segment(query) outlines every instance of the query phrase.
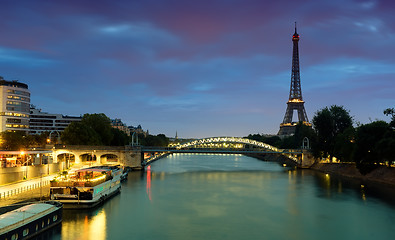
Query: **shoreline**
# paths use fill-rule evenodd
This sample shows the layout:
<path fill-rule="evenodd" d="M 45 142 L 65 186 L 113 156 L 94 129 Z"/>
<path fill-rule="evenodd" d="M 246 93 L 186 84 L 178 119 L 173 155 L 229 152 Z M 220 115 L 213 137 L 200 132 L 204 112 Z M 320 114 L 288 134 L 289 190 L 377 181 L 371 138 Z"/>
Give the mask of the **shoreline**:
<path fill-rule="evenodd" d="M 386 166 L 379 166 L 368 174 L 364 175 L 361 174 L 354 163 L 314 163 L 310 169 L 321 172 L 336 175 L 342 177 L 350 178 L 361 181 L 363 183 L 370 183 L 388 186 L 395 187 L 395 168 L 391 168 Z"/>

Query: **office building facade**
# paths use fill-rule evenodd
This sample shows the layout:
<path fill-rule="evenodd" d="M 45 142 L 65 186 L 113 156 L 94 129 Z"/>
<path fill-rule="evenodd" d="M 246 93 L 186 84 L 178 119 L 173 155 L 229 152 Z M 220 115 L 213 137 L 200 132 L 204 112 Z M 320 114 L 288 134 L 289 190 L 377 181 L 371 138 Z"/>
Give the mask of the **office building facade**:
<path fill-rule="evenodd" d="M 4 80 L 4 78 L 0 76 L 0 132 L 9 131 L 20 131 L 29 132 L 29 124 L 30 102 L 30 92 L 28 88 L 28 85 L 17 81 L 10 81 Z"/>

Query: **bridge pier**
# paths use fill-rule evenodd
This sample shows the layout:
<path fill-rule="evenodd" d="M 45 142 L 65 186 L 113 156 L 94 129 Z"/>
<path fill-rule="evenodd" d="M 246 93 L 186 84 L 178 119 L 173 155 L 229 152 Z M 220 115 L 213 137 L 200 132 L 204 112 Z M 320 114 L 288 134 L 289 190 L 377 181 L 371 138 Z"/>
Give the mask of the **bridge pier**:
<path fill-rule="evenodd" d="M 309 168 L 315 163 L 315 159 L 311 153 L 307 150 L 302 150 L 302 154 L 300 162 L 298 164 L 300 168 Z"/>

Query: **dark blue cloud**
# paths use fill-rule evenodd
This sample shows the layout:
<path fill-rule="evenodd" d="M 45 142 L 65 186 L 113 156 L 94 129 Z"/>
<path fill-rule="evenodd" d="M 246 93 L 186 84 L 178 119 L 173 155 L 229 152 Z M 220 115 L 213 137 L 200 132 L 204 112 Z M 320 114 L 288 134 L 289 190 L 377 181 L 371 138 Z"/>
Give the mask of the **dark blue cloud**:
<path fill-rule="evenodd" d="M 152 133 L 164 133 L 170 136 L 178 132 L 180 137 L 200 137 L 220 135 L 244 136 L 250 133 L 276 133 L 283 118 L 290 86 L 292 47 L 291 36 L 294 30 L 294 21 L 298 21 L 298 25 L 302 88 L 306 109 L 310 119 L 319 108 L 333 104 L 344 105 L 359 122 L 366 122 L 370 119 L 384 119 L 383 108 L 394 107 L 395 99 L 393 44 L 395 40 L 394 2 L 390 1 L 368 0 L 301 1 L 221 0 L 183 1 L 179 0 L 147 1 L 12 1 L 4 0 L 0 12 L 4 20 L 0 24 L 0 73 L 5 79 L 17 79 L 28 84 L 32 94 L 32 103 L 48 112 L 78 115 L 88 112 L 103 112 L 112 118 L 120 118 L 129 125 L 141 125 Z"/>

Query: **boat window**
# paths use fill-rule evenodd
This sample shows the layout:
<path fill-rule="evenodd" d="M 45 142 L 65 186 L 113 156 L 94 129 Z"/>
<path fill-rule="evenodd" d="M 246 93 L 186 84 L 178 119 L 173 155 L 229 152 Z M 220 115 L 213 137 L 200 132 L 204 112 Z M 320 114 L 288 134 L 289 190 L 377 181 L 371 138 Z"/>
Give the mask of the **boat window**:
<path fill-rule="evenodd" d="M 36 231 L 38 231 L 38 227 L 39 228 L 37 223 L 36 226 Z"/>
<path fill-rule="evenodd" d="M 44 228 L 44 221 L 42 221 L 42 228 Z"/>
<path fill-rule="evenodd" d="M 54 223 L 57 219 L 57 215 L 54 215 L 53 217 L 53 221 Z"/>
<path fill-rule="evenodd" d="M 18 234 L 16 234 L 18 233 L 14 234 L 11 236 L 11 240 L 17 240 L 18 238 Z"/>
<path fill-rule="evenodd" d="M 48 226 L 50 223 L 50 219 L 48 217 Z"/>
<path fill-rule="evenodd" d="M 29 233 L 29 229 L 27 228 L 28 229 L 24 229 L 23 232 L 23 237 L 27 236 Z"/>

